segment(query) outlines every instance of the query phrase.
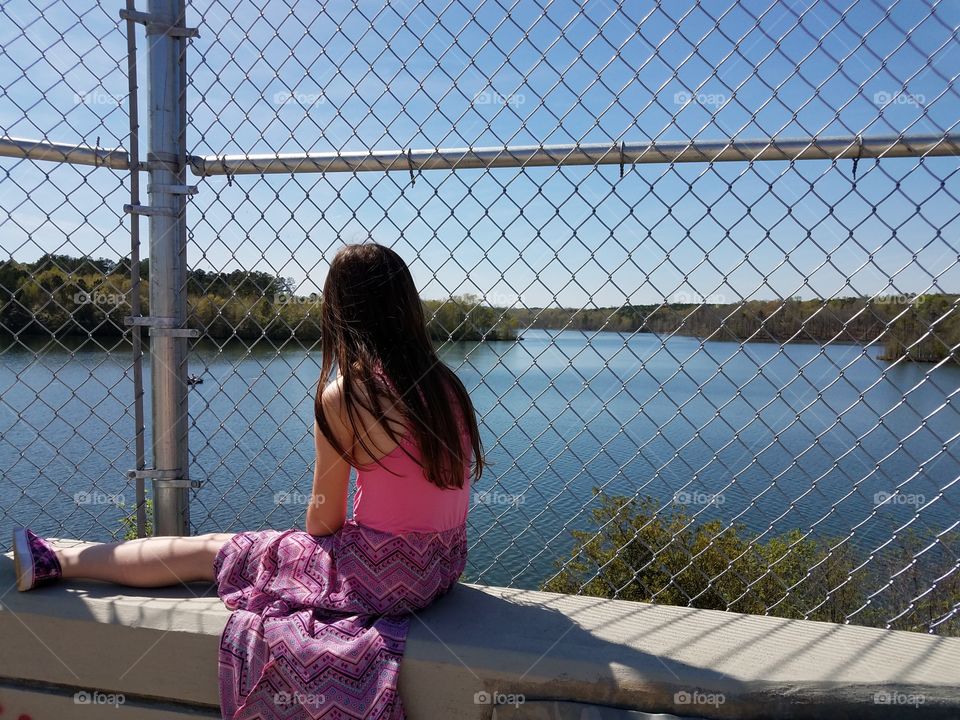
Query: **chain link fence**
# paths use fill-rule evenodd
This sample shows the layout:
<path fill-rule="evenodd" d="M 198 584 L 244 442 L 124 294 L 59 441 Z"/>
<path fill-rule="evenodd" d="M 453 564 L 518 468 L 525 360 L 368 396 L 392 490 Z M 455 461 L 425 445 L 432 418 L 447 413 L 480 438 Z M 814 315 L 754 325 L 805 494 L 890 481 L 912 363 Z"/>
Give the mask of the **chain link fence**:
<path fill-rule="evenodd" d="M 155 37 L 172 37 L 184 64 L 186 146 L 175 185 L 186 208 L 183 273 L 171 284 L 197 337 L 163 336 L 188 403 L 189 459 L 170 485 L 147 468 L 135 447 L 138 383 L 128 359 L 139 330 L 128 326 L 131 264 L 156 283 L 127 236 L 138 213 L 126 170 L 137 151 L 114 158 L 102 148 L 130 146 L 129 104 L 68 106 L 56 97 L 90 84 L 123 98 L 127 88 L 125 23 L 104 8 L 35 7 L 24 1 L 7 4 L 2 47 L 21 73 L 5 83 L 3 155 L 36 158 L 48 145 L 13 143 L 16 135 L 90 146 L 100 168 L 5 158 L 4 249 L 8 253 L 1 320 L 14 337 L 4 346 L 3 443 L 17 490 L 3 500 L 2 524 L 33 521 L 50 534 L 117 536 L 125 510 L 64 504 L 73 491 L 132 492 L 127 468 L 190 501 L 190 532 L 287 527 L 301 522 L 312 478 L 312 398 L 319 368 L 319 292 L 329 259 L 344 242 L 377 241 L 406 257 L 423 296 L 437 346 L 473 396 L 491 464 L 473 495 L 469 581 L 954 634 L 958 631 L 958 431 L 960 260 L 956 60 L 960 14 L 943 3 L 671 3 L 369 3 L 317 5 L 277 2 L 191 3 L 170 32 L 154 27 L 141 54 L 156 51 Z M 121 258 L 84 289 L 122 294 L 114 309 L 62 301 L 78 281 L 60 259 L 54 282 L 34 258 L 66 247 L 88 260 L 100 252 Z M 61 327 L 72 318 L 82 330 L 66 345 Z M 144 170 L 165 162 L 153 143 Z M 55 388 L 62 396 L 85 411 L 63 412 Z M 93 350 L 88 372 L 78 370 L 84 348 Z"/>
<path fill-rule="evenodd" d="M 136 413 L 131 381 L 131 340 L 116 309 L 130 302 L 131 268 L 121 260 L 130 253 L 130 231 L 122 207 L 129 198 L 128 173 L 114 169 L 126 152 L 93 154 L 69 149 L 78 142 L 112 149 L 128 145 L 128 115 L 125 41 L 113 8 L 92 4 L 82 9 L 61 2 L 50 5 L 14 2 L 0 5 L 3 75 L 0 79 L 3 157 L 0 161 L 0 372 L 0 451 L 3 479 L 0 495 L 0 544 L 8 549 L 12 527 L 19 523 L 41 527 L 52 536 L 100 537 L 118 530 L 124 504 L 133 506 L 135 493 L 116 468 L 125 468 L 133 443 Z M 73 162 L 34 162 L 27 151 L 46 152 L 48 161 L 68 155 Z M 10 138 L 33 138 L 65 143 L 58 149 L 37 141 L 21 147 Z"/>

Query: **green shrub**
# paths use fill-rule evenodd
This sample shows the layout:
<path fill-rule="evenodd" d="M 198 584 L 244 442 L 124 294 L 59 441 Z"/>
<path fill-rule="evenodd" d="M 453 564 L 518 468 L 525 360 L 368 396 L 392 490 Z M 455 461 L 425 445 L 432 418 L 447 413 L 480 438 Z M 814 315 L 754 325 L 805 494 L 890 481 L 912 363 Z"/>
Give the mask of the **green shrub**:
<path fill-rule="evenodd" d="M 121 522 L 122 528 L 125 532 L 123 540 L 131 540 L 137 538 L 137 527 L 136 504 L 131 509 L 131 513 L 122 517 Z M 154 534 L 153 523 L 153 506 L 152 499 L 148 498 L 145 501 L 145 507 L 146 517 L 145 530 L 146 536 L 151 536 Z M 121 510 L 126 510 L 127 506 L 121 502 L 118 506 Z"/>
<path fill-rule="evenodd" d="M 914 557 L 925 546 L 915 534 L 905 533 L 870 562 L 864 563 L 848 542 L 804 536 L 800 529 L 765 538 L 749 533 L 742 524 L 727 526 L 718 520 L 695 522 L 682 510 L 663 512 L 655 499 L 604 495 L 595 489 L 598 505 L 592 512 L 594 531 L 571 530 L 575 543 L 570 559 L 557 562 L 558 571 L 542 588 L 548 591 L 793 618 L 917 630 L 946 635 L 960 635 L 960 625 L 954 615 L 960 605 L 960 576 L 951 560 L 958 543 L 956 533 L 939 537 L 939 545 L 924 555 L 922 561 Z"/>

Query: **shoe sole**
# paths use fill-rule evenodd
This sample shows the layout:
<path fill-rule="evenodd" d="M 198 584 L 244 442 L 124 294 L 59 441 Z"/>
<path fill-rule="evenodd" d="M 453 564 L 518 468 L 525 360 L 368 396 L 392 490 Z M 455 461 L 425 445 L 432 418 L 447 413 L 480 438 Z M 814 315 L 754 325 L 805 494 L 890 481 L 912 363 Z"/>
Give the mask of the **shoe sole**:
<path fill-rule="evenodd" d="M 17 587 L 20 592 L 30 590 L 33 586 L 33 565 L 30 547 L 26 532 L 22 529 L 16 529 L 13 534 L 13 541 L 15 572 L 17 579 Z M 22 559 L 28 559 L 28 569 L 24 569 L 21 563 Z"/>

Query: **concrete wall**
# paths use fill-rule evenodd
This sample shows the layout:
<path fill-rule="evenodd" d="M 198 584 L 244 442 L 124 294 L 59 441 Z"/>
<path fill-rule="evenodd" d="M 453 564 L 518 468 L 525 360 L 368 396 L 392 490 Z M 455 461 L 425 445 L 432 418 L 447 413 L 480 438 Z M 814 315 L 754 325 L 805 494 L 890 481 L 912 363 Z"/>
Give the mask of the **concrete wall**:
<path fill-rule="evenodd" d="M 802 621 L 462 584 L 413 620 L 399 684 L 410 719 L 459 718 L 605 719 L 649 717 L 644 713 L 670 713 L 659 717 L 760 719 L 889 718 L 959 718 L 960 710 L 960 639 Z M 219 635 L 228 616 L 213 587 L 203 583 L 146 592 L 100 583 L 67 582 L 22 594 L 15 591 L 12 559 L 0 558 L 0 654 L 0 718 L 145 718 L 218 717 L 217 654 Z"/>

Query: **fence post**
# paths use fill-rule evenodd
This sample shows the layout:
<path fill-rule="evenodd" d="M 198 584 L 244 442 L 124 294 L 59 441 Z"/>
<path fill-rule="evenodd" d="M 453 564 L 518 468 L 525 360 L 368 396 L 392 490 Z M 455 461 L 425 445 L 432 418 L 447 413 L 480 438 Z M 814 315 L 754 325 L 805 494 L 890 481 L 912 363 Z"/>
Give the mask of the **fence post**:
<path fill-rule="evenodd" d="M 188 442 L 188 393 L 186 360 L 187 340 L 183 333 L 168 331 L 184 327 L 186 318 L 186 180 L 184 51 L 187 43 L 186 36 L 170 30 L 184 26 L 184 7 L 181 0 L 149 0 L 147 32 L 148 46 L 148 111 L 149 145 L 147 159 L 149 170 L 149 292 L 151 317 L 167 319 L 151 325 L 152 434 L 154 467 L 158 472 L 153 481 L 155 535 L 185 535 L 189 533 L 189 488 L 183 485 L 189 471 Z"/>

